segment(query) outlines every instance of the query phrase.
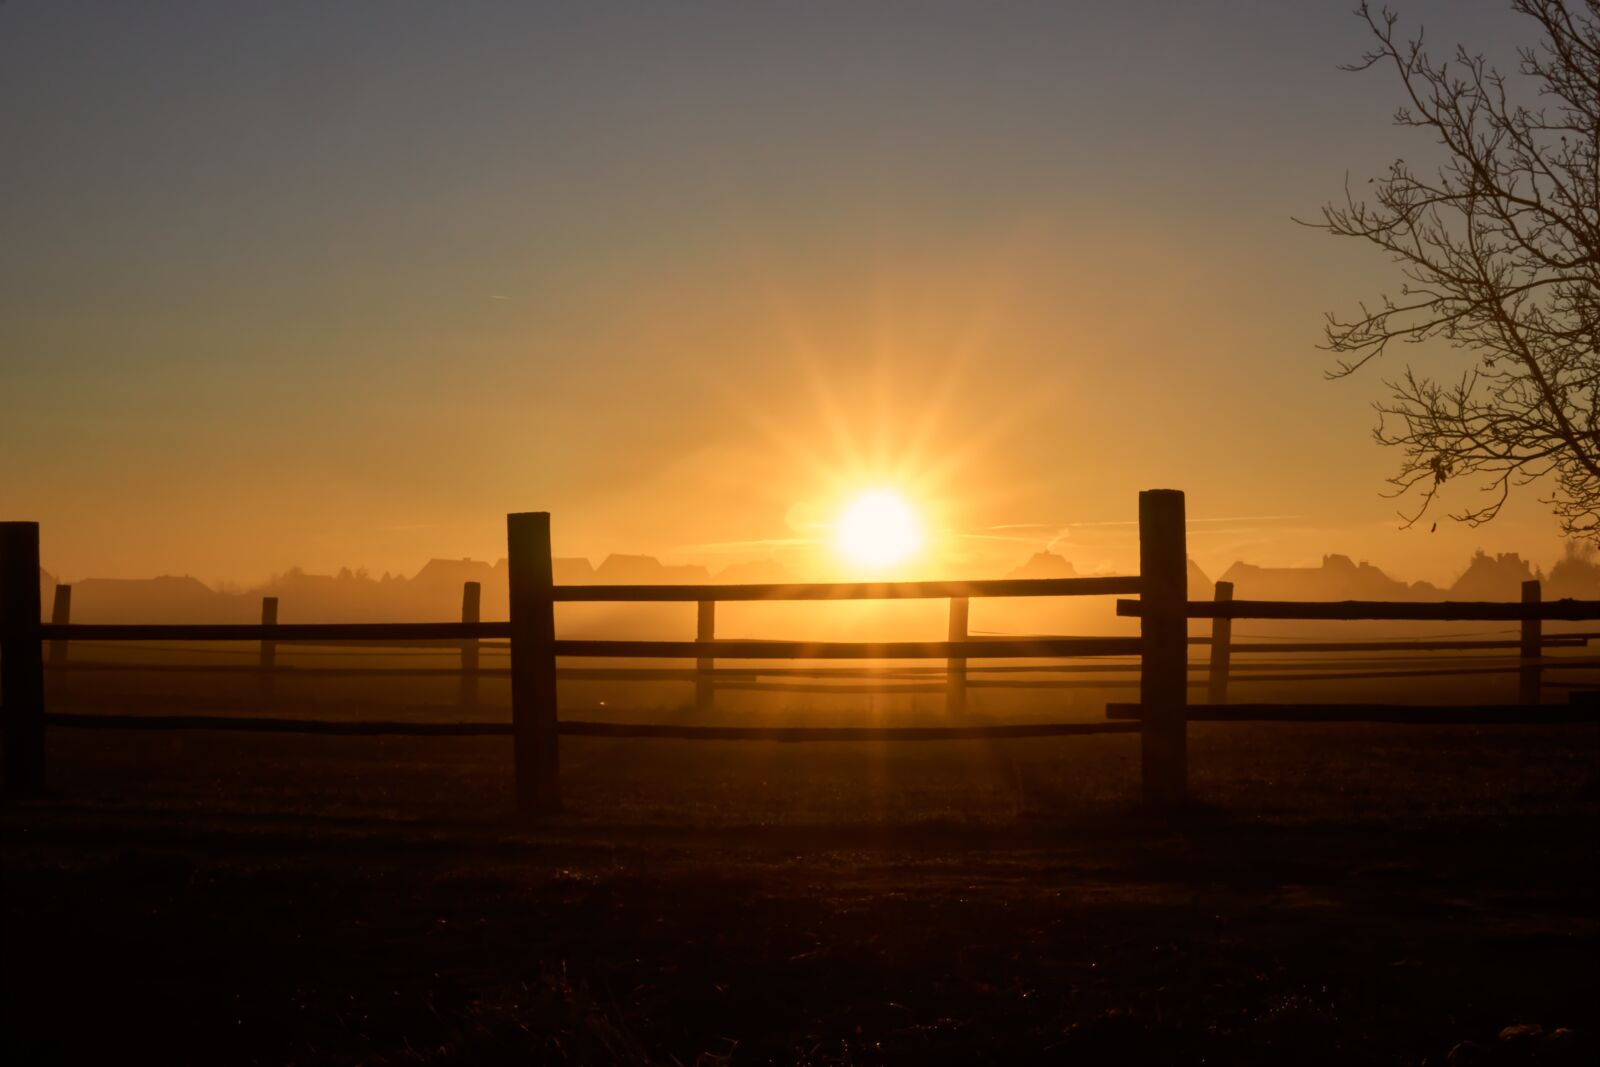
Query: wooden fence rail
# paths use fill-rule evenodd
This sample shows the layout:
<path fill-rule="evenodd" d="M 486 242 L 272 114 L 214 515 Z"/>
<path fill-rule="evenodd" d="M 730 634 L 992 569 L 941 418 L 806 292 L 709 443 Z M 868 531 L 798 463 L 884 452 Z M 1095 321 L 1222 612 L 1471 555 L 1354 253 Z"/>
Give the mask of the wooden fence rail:
<path fill-rule="evenodd" d="M 560 721 L 557 732 L 564 736 L 745 741 L 758 740 L 790 743 L 870 741 L 930 741 L 1031 738 L 1136 733 L 1141 729 L 1137 722 L 1098 722 L 999 724 L 939 727 L 804 727 L 694 726 L 666 723 L 622 723 L 587 721 Z M 367 736 L 505 736 L 513 733 L 513 724 L 506 722 L 435 722 L 315 719 L 253 716 L 175 715 L 130 716 L 76 713 L 47 713 L 50 726 L 142 730 L 184 729 Z"/>
<path fill-rule="evenodd" d="M 929 582 L 690 585 L 571 585 L 555 587 L 551 599 L 557 602 L 695 602 L 932 599 L 1112 595 L 1141 592 L 1141 578 L 1128 576 L 1045 579 L 1013 579 Z"/>
<path fill-rule="evenodd" d="M 1347 621 L 1383 620 L 1388 621 L 1591 621 L 1600 618 L 1600 600 L 1561 599 L 1553 601 L 1515 603 L 1467 601 L 1414 602 L 1348 601 L 1317 602 L 1309 601 L 1187 601 L 1184 609 L 1188 618 L 1204 618 Z M 1120 600 L 1116 602 L 1117 615 L 1124 617 L 1142 617 L 1147 608 L 1138 600 Z"/>
<path fill-rule="evenodd" d="M 701 658 L 761 660 L 804 659 L 1000 659 L 1140 655 L 1141 639 L 1130 637 L 1063 637 L 1059 638 L 971 639 L 964 641 L 808 641 L 752 639 L 724 639 L 709 641 L 554 639 L 552 649 L 556 656 L 583 658 L 646 659 L 697 659 Z M 447 623 L 323 624 L 319 623 L 253 624 L 42 624 L 36 630 L 46 640 L 256 641 L 278 643 L 287 640 L 312 641 L 324 633 L 337 637 L 366 633 L 364 640 L 383 641 L 388 631 L 402 637 L 420 634 L 442 636 L 457 641 L 509 631 L 511 623 Z"/>

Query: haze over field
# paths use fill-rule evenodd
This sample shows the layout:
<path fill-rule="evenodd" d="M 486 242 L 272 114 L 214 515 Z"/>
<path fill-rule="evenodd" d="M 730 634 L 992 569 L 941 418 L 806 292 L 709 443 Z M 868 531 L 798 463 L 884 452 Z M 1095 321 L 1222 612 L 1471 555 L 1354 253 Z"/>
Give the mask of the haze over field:
<path fill-rule="evenodd" d="M 262 596 L 277 597 L 282 622 L 396 621 L 457 618 L 464 582 L 479 582 L 483 619 L 508 617 L 506 560 L 433 559 L 412 575 L 343 570 L 335 574 L 309 574 L 298 567 L 251 588 L 212 588 L 190 575 L 132 579 L 89 578 L 72 583 L 73 621 L 92 623 L 256 622 Z M 1521 582 L 1540 577 L 1545 598 L 1600 599 L 1600 567 L 1592 554 L 1574 551 L 1548 567 L 1539 567 L 1514 554 L 1475 554 L 1447 586 L 1400 579 L 1365 561 L 1331 553 L 1315 567 L 1270 568 L 1238 560 L 1217 575 L 1190 560 L 1188 593 L 1192 599 L 1210 599 L 1214 577 L 1233 583 L 1236 598 L 1268 600 L 1511 601 L 1520 598 Z M 881 636 L 907 624 L 945 625 L 944 600 L 891 603 L 722 604 L 723 634 L 770 637 L 774 627 L 817 635 L 845 626 L 853 633 Z M 580 556 L 553 560 L 554 579 L 561 585 L 787 583 L 808 579 L 774 559 L 733 565 L 716 571 L 697 565 L 667 565 L 650 556 L 611 555 L 596 564 Z M 1066 629 L 1095 632 L 1120 626 L 1105 598 L 979 601 L 980 632 L 1051 632 Z M 573 622 L 589 631 L 618 637 L 644 626 L 669 638 L 686 628 L 685 606 L 562 604 L 563 633 Z M 999 577 L 1034 579 L 1085 576 L 1068 558 L 1042 551 Z M 49 610 L 58 576 L 41 574 L 41 603 Z"/>
<path fill-rule="evenodd" d="M 839 515 L 860 492 L 887 486 L 915 508 L 927 543 L 898 573 L 1004 573 L 1034 551 L 1056 550 L 1087 572 L 1132 569 L 1136 491 L 1162 485 L 1188 491 L 1191 552 L 1208 565 L 1311 565 L 1334 550 L 1443 587 L 1477 548 L 1551 562 L 1563 551 L 1552 522 L 1530 493 L 1489 528 L 1401 529 L 1381 491 L 1394 457 L 1368 440 L 1376 379 L 1324 383 L 1319 318 L 1390 283 L 1382 260 L 1290 222 L 1417 143 L 1387 126 L 1393 86 L 1334 69 L 1368 45 L 1347 3 L 1166 6 L 1010 5 L 1003 20 L 967 4 L 890 7 L 535 8 L 524 5 L 372 5 L 8 4 L 0 8 L 0 233 L 0 502 L 7 517 L 41 521 L 47 566 L 71 577 L 185 574 L 250 586 L 291 567 L 409 572 L 431 554 L 497 559 L 507 510 L 552 510 L 558 555 L 646 554 L 715 569 L 788 551 L 821 577 L 864 574 L 830 544 Z M 1437 41 L 1519 40 L 1502 6 L 1410 3 L 1405 12 Z"/>

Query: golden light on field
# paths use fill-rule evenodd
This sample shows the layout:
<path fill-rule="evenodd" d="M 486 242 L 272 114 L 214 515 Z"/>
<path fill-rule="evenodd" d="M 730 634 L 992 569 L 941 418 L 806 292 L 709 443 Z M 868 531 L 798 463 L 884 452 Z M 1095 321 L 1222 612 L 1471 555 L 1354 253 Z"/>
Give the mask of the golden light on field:
<path fill-rule="evenodd" d="M 889 490 L 878 489 L 865 492 L 853 500 L 835 524 L 835 544 L 840 553 L 850 562 L 860 567 L 881 568 L 904 562 L 923 546 L 922 524 L 913 510 L 899 494 Z"/>

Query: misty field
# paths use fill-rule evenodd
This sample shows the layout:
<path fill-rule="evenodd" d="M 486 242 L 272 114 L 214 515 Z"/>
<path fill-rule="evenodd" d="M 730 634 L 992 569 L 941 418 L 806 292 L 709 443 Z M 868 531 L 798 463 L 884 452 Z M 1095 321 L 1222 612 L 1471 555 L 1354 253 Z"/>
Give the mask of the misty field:
<path fill-rule="evenodd" d="M 1451 1049 L 1486 1062 L 1589 1062 L 1600 1000 L 1594 831 L 1600 808 L 1600 733 L 1593 727 L 1193 726 L 1194 816 L 1173 824 L 1136 815 L 1138 738 L 1110 736 L 1003 742 L 800 745 L 568 739 L 562 745 L 565 812 L 529 826 L 510 820 L 510 752 L 506 739 L 339 738 L 53 729 L 51 798 L 5 809 L 5 1049 L 7 1062 L 759 1063 L 1000 1062 L 1444 1063 Z M 1495 1036 L 1513 1023 L 1573 1031 L 1520 1043 Z"/>
<path fill-rule="evenodd" d="M 306 718 L 508 722 L 510 717 L 509 655 L 505 643 L 483 642 L 478 653 L 482 669 L 469 704 L 461 701 L 460 653 L 454 646 L 409 648 L 278 644 L 271 697 L 262 695 L 258 646 L 252 642 L 76 642 L 64 667 L 48 671 L 48 704 L 52 710 L 122 713 L 262 713 Z M 944 665 L 918 661 L 799 665 L 794 662 L 717 661 L 715 697 L 710 706 L 696 706 L 695 669 L 675 660 L 567 660 L 562 661 L 560 704 L 563 719 L 648 722 L 679 721 L 705 725 L 943 725 L 946 721 Z M 1234 701 L 1456 704 L 1515 702 L 1519 661 L 1514 647 L 1460 651 L 1412 650 L 1303 654 L 1253 653 L 1240 644 L 1233 651 L 1229 698 Z M 1132 656 L 1050 661 L 971 661 L 964 707 L 975 722 L 1103 721 L 1106 702 L 1137 700 L 1138 660 Z M 1324 639 L 1416 641 L 1424 637 L 1515 642 L 1512 628 L 1434 623 L 1313 626 L 1257 623 L 1250 637 L 1296 641 Z M 1573 689 L 1600 689 L 1600 661 L 1583 645 L 1546 650 L 1544 701 L 1563 704 Z M 1204 645 L 1191 649 L 1190 701 L 1203 702 L 1208 678 Z M 1546 629 L 1554 637 L 1579 627 L 1557 623 Z M 936 632 L 911 628 L 909 637 L 934 640 Z M 828 639 L 840 635 L 812 630 L 802 639 Z"/>

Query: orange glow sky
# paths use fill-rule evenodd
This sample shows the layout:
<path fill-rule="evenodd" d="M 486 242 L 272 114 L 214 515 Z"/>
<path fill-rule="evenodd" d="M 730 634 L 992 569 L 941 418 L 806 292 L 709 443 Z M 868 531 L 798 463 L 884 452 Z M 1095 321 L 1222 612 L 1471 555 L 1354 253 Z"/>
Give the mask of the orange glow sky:
<path fill-rule="evenodd" d="M 249 582 L 289 567 L 414 571 L 428 556 L 500 557 L 506 510 L 552 510 L 559 555 L 641 552 L 715 566 L 776 551 L 798 557 L 854 491 L 894 486 L 921 508 L 932 535 L 925 571 L 999 574 L 1048 545 L 1088 571 L 1130 567 L 1136 491 L 1163 485 L 1188 491 L 1193 555 L 1215 576 L 1237 557 L 1267 564 L 1311 563 L 1332 550 L 1370 559 L 1399 577 L 1449 581 L 1478 546 L 1550 563 L 1561 551 L 1554 524 L 1530 495 L 1489 528 L 1401 529 L 1380 489 L 1395 460 L 1368 437 L 1382 372 L 1324 383 L 1320 317 L 1397 284 L 1382 258 L 1291 223 L 1417 144 L 1387 125 L 1395 87 L 1381 75 L 1337 72 L 1366 46 L 1346 4 L 846 6 L 532 8 L 515 4 L 6 4 L 0 17 L 0 514 L 44 523 L 45 564 L 68 578 L 176 573 Z M 1405 4 L 1434 41 L 1494 44 L 1526 30 L 1495 5 Z"/>

